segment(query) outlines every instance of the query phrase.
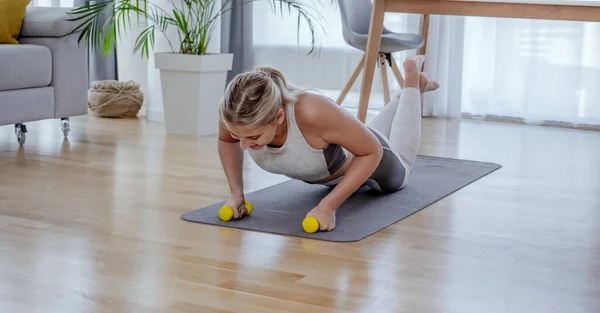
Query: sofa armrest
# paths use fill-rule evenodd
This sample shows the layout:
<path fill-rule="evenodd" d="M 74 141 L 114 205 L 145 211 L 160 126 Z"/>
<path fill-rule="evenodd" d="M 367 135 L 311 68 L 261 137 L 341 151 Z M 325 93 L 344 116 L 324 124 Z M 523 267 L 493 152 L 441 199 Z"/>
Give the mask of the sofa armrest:
<path fill-rule="evenodd" d="M 56 118 L 68 117 L 73 116 L 87 114 L 88 107 L 87 102 L 87 94 L 89 77 L 88 70 L 88 51 L 87 46 L 83 43 L 79 45 L 78 38 L 78 34 L 70 34 L 62 37 L 23 37 L 18 40 L 22 44 L 27 44 L 44 46 L 50 49 L 52 56 L 52 76 L 51 85 L 54 89 L 54 113 Z"/>
<path fill-rule="evenodd" d="M 80 21 L 70 21 L 68 20 L 76 17 L 68 13 L 73 8 L 53 7 L 29 7 L 24 17 L 20 37 L 62 37 L 71 34 L 79 25 Z"/>

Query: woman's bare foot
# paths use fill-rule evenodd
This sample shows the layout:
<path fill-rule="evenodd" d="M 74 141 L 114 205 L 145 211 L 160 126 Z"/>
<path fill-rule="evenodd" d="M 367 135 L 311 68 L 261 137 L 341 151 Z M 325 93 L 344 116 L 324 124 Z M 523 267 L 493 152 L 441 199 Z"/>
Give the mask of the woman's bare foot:
<path fill-rule="evenodd" d="M 429 77 L 427 73 L 423 72 L 420 75 L 420 87 L 421 93 L 425 93 L 424 92 L 436 90 L 436 89 L 440 87 L 438 82 L 433 80 Z"/>

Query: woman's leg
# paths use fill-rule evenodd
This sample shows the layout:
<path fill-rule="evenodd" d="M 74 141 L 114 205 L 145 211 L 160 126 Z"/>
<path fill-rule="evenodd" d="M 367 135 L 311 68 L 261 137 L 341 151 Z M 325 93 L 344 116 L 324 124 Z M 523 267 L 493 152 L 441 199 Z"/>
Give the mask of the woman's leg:
<path fill-rule="evenodd" d="M 421 108 L 420 71 L 425 60 L 425 56 L 417 56 L 408 59 L 403 63 L 405 74 L 404 86 L 401 97 L 392 122 L 388 139 L 392 149 L 397 152 L 407 167 L 407 178 L 410 173 L 416 159 L 419 148 L 421 137 Z"/>
<path fill-rule="evenodd" d="M 395 95 L 390 102 L 383 107 L 383 108 L 375 118 L 366 125 L 376 130 L 383 134 L 386 138 L 390 138 L 390 133 L 394 118 L 398 110 L 398 106 L 402 95 L 402 91 Z M 420 73 L 419 87 L 421 93 L 434 90 L 440 87 L 438 83 L 430 79 L 425 72 Z"/>
<path fill-rule="evenodd" d="M 413 168 L 419 148 L 421 136 L 421 92 L 438 89 L 439 85 L 424 74 L 420 72 L 425 56 L 417 56 L 407 59 L 403 64 L 405 71 L 405 84 L 400 96 L 389 104 L 380 113 L 369 125 L 381 135 L 386 137 L 382 143 L 385 151 L 380 166 L 373 174 L 371 183 L 378 189 L 387 192 L 397 190 L 406 184 Z"/>
<path fill-rule="evenodd" d="M 399 101 L 401 97 L 401 91 L 398 94 L 394 96 L 390 102 L 384 106 L 377 116 L 371 121 L 366 125 L 378 131 L 382 134 L 387 138 L 389 138 L 391 126 L 398 107 Z"/>

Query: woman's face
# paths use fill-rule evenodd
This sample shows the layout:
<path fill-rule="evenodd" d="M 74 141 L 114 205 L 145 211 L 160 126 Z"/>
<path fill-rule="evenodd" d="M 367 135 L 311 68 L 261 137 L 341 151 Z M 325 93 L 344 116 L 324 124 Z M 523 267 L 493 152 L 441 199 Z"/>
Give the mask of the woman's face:
<path fill-rule="evenodd" d="M 267 125 L 258 127 L 254 127 L 243 125 L 229 124 L 228 128 L 232 137 L 235 139 L 240 141 L 240 145 L 243 150 L 249 149 L 256 150 L 260 150 L 265 146 L 272 142 L 277 132 L 278 127 L 282 124 L 285 119 L 285 113 L 283 109 L 279 109 L 277 117 L 275 120 Z"/>

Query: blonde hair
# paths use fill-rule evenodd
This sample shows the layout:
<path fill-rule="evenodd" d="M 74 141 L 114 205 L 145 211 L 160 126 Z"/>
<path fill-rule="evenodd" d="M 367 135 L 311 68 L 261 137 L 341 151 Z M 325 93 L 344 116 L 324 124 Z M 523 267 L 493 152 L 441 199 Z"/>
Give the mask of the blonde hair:
<path fill-rule="evenodd" d="M 288 85 L 282 73 L 274 68 L 268 67 L 258 67 L 253 71 L 239 74 L 233 78 L 226 88 L 224 96 L 219 106 L 219 115 L 225 122 L 238 125 L 244 125 L 253 127 L 266 125 L 273 122 L 276 118 L 278 109 L 283 108 L 289 103 L 296 103 L 299 90 Z"/>

